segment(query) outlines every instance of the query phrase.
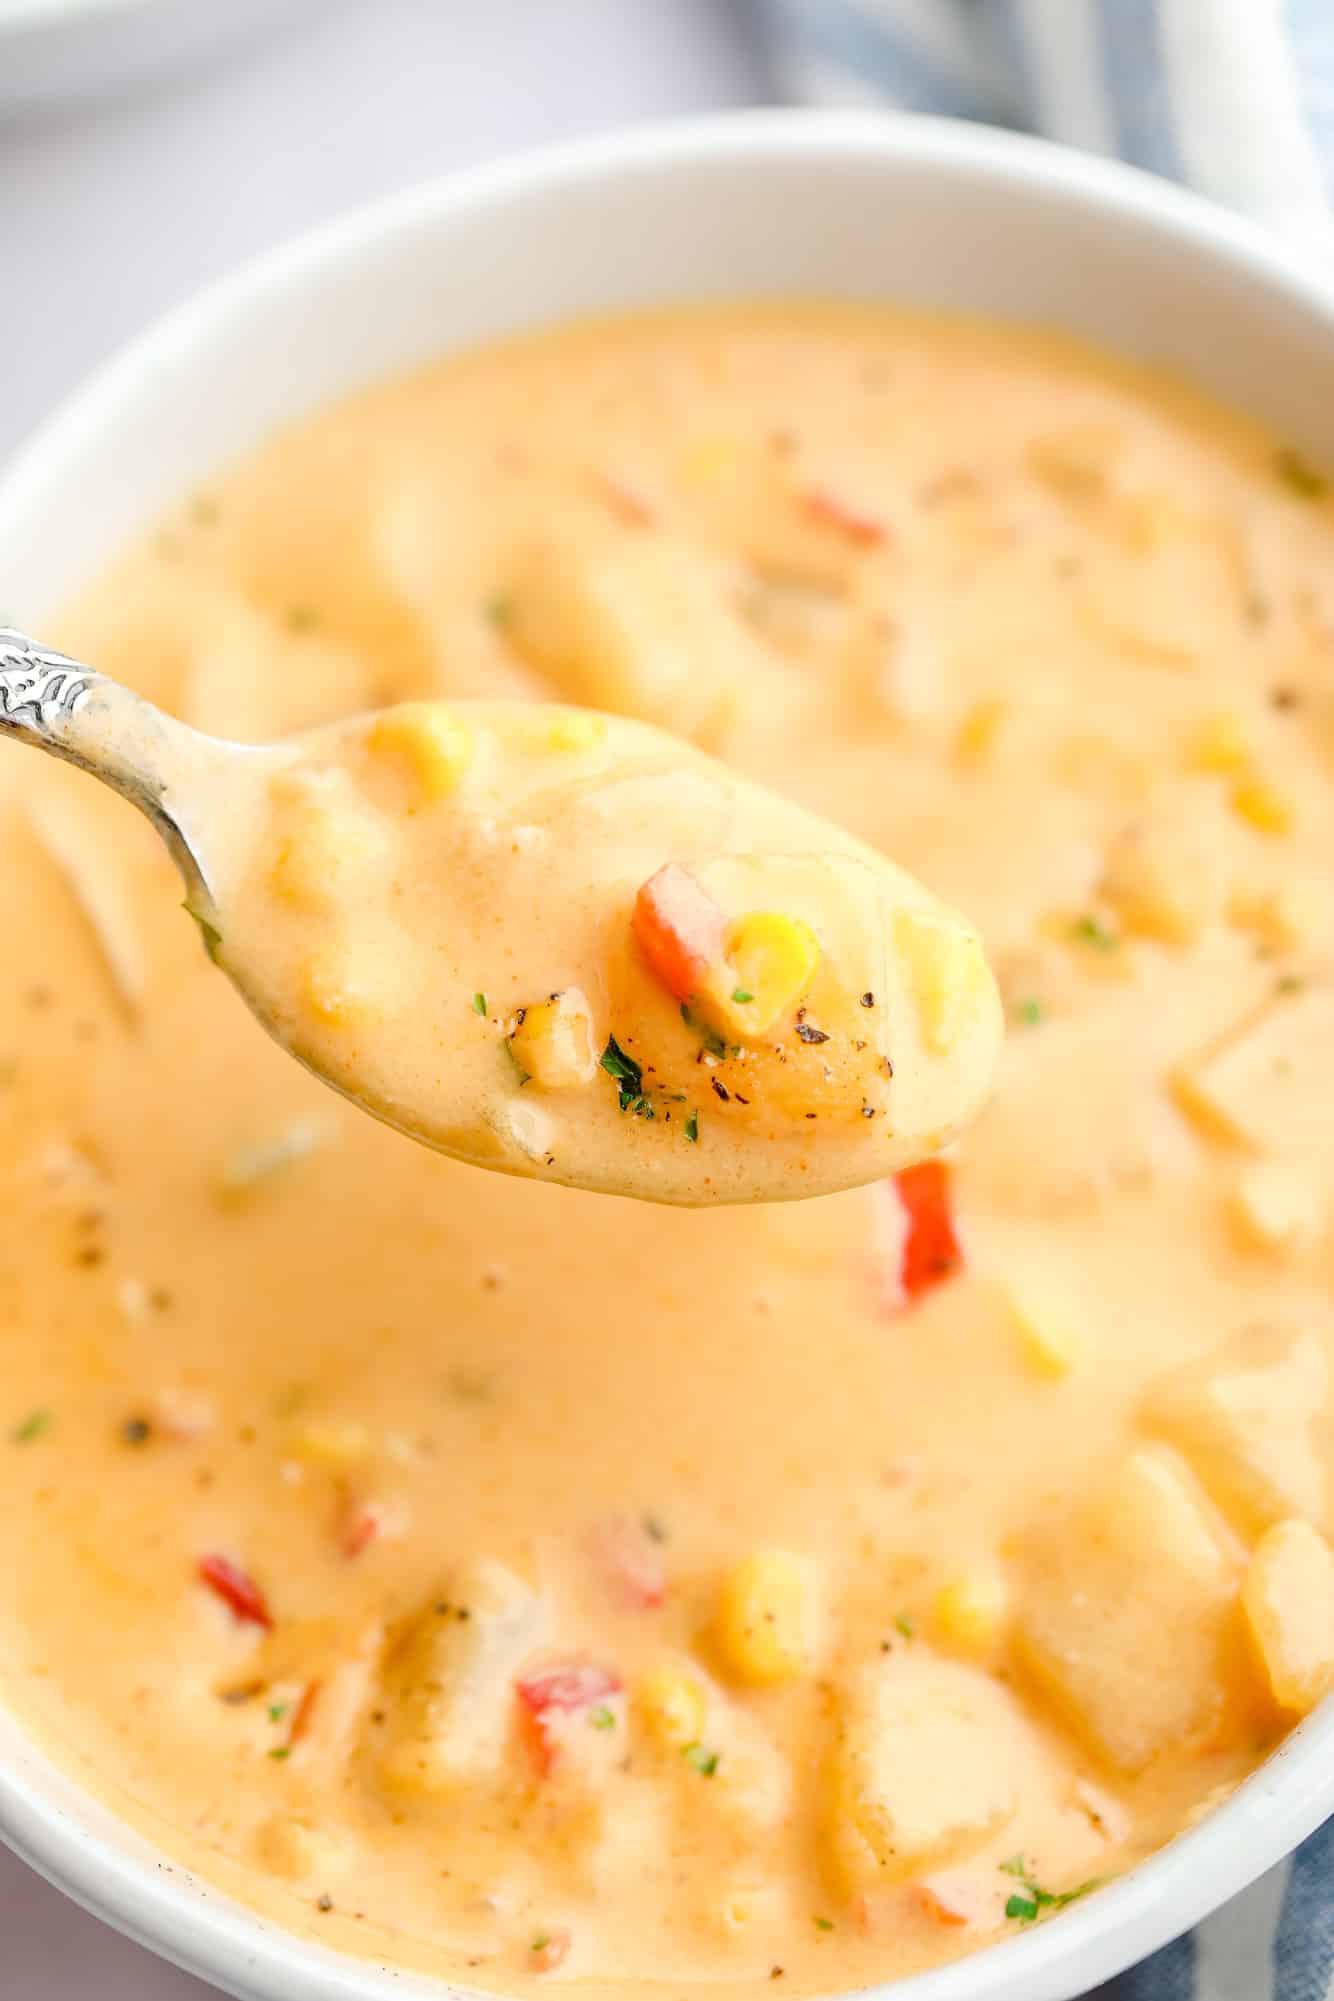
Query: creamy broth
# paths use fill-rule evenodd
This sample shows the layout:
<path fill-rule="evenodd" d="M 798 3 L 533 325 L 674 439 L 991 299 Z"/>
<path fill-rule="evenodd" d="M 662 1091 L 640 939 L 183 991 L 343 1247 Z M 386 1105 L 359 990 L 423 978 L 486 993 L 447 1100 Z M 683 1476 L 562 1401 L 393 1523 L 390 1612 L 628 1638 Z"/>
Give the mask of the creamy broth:
<path fill-rule="evenodd" d="M 65 770 L 7 751 L 0 1042 L 7 1248 L 0 1272 L 8 1418 L 0 1459 L 4 1690 L 31 1728 L 175 1855 L 266 1911 L 341 1948 L 506 1990 L 565 1980 L 834 1991 L 935 1964 L 1042 1921 L 1160 1845 L 1252 1771 L 1334 1673 L 1329 1494 L 1334 1078 L 1334 515 L 1319 477 L 1288 449 L 1174 387 L 1053 338 L 871 310 L 774 305 L 594 324 L 459 357 L 304 422 L 197 496 L 72 608 L 58 639 L 206 729 L 264 740 L 397 701 L 547 697 L 666 726 L 900 860 L 979 926 L 1009 1017 L 996 1098 L 943 1162 L 796 1206 L 680 1211 L 471 1172 L 344 1108 L 267 1041 L 185 935 L 170 865 L 129 811 Z M 525 999 L 486 971 L 487 1023 Z"/>
<path fill-rule="evenodd" d="M 551 705 L 415 702 L 298 739 L 226 793 L 239 807 L 217 831 L 205 931 L 212 954 L 285 1047 L 393 1125 L 469 1163 L 588 1189 L 689 1204 L 807 1197 L 875 1180 L 941 1150 L 983 1104 L 1002 1035 L 1000 1001 L 976 932 L 871 848 L 658 730 L 625 719 Z"/>

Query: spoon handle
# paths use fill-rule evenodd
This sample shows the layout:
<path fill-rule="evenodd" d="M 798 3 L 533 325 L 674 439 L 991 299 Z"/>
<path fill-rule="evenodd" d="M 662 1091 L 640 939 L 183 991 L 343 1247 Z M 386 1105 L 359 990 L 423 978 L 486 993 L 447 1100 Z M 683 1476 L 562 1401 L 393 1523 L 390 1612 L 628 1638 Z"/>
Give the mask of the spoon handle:
<path fill-rule="evenodd" d="M 8 735 L 82 768 L 126 797 L 150 819 L 171 849 L 188 880 L 200 880 L 203 874 L 179 819 L 179 779 L 189 770 L 207 741 L 119 683 L 9 627 L 0 627 L 0 739 Z"/>

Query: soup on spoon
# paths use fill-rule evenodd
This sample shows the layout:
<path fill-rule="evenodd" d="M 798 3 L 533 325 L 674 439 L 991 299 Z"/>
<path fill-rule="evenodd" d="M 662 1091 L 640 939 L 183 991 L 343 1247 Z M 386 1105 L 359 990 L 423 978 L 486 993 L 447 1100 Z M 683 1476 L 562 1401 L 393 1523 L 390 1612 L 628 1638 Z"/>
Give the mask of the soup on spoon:
<path fill-rule="evenodd" d="M 649 725 L 583 710 L 517 702 L 410 703 L 256 750 L 203 738 L 101 676 L 50 655 L 44 684 L 0 673 L 0 722 L 97 773 L 143 805 L 175 848 L 208 949 L 270 1032 L 313 1071 L 383 1120 L 445 1153 L 482 1167 L 658 1201 L 692 1205 L 797 1198 L 873 1181 L 941 1149 L 987 1098 L 1001 1036 L 1001 1006 L 976 933 L 901 869 L 839 829 Z"/>

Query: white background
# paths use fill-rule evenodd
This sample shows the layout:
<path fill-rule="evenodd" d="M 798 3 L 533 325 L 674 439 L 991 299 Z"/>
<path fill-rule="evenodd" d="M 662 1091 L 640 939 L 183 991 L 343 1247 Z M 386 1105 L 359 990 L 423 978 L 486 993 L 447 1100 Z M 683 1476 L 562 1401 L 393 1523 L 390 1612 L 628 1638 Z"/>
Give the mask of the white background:
<path fill-rule="evenodd" d="M 469 162 L 541 142 L 643 120 L 760 101 L 769 82 L 742 0 L 332 0 L 328 8 L 201 76 L 0 128 L 0 457 L 10 451 L 90 369 L 171 304 L 258 250 L 352 205 Z M 0 1991 L 7 2001 L 201 2001 L 212 1990 L 163 1966 L 82 1914 L 0 1850 Z"/>

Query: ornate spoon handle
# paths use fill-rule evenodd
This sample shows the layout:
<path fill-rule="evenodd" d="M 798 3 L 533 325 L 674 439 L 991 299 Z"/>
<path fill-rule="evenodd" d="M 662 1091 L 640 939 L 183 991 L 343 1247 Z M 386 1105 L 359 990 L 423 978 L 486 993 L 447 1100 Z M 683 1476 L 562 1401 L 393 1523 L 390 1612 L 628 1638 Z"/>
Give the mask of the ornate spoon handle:
<path fill-rule="evenodd" d="M 0 627 L 0 737 L 12 736 L 82 768 L 117 790 L 146 814 L 167 841 L 189 881 L 203 881 L 203 871 L 182 823 L 182 802 L 189 797 L 189 781 L 212 746 L 210 741 L 162 712 L 118 682 L 34 640 L 15 628 Z"/>

